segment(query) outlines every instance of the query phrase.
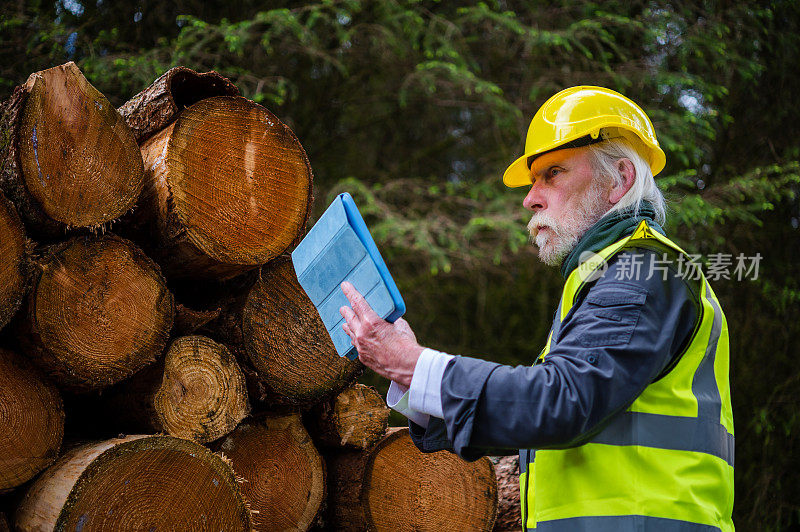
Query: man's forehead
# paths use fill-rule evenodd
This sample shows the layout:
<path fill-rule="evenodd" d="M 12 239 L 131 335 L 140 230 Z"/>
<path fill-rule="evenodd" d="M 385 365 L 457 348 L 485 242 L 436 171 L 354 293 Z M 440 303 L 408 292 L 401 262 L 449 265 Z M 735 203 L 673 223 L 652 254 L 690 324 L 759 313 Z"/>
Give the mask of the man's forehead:
<path fill-rule="evenodd" d="M 578 159 L 589 150 L 584 147 L 578 148 L 566 148 L 545 153 L 535 158 L 531 166 L 531 175 L 537 175 L 543 172 L 552 166 L 562 164 L 566 164 Z"/>

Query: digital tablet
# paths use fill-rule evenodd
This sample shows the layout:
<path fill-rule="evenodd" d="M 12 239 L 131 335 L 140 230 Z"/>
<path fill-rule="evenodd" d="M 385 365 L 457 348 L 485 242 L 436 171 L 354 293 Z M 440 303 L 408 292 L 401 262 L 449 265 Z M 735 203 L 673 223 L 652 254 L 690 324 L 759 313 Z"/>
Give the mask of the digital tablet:
<path fill-rule="evenodd" d="M 350 194 L 342 192 L 335 199 L 292 253 L 292 260 L 298 281 L 318 311 L 338 354 L 353 360 L 357 358 L 357 353 L 349 337 L 342 329 L 343 319 L 338 309 L 349 304 L 340 287 L 343 281 L 349 281 L 365 298 L 376 313 L 388 322 L 394 322 L 406 312 L 405 304 L 389 271 L 369 231 Z"/>

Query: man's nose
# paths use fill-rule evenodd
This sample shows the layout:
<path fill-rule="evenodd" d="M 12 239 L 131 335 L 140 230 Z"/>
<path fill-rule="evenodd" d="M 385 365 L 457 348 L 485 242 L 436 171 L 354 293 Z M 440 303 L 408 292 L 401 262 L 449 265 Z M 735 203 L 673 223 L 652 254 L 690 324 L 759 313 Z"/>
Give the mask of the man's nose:
<path fill-rule="evenodd" d="M 528 210 L 534 212 L 544 209 L 546 206 L 544 198 L 541 192 L 541 187 L 535 181 L 523 201 L 523 206 Z"/>

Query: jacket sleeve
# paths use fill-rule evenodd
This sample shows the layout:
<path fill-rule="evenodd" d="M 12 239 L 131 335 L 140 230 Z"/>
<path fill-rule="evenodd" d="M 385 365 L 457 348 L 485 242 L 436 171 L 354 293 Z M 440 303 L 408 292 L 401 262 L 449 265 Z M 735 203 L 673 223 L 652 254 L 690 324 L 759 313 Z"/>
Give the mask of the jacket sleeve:
<path fill-rule="evenodd" d="M 648 277 L 647 272 L 662 256 L 651 250 L 631 250 L 615 256 L 604 275 L 597 280 L 567 314 L 544 362 L 536 365 L 511 367 L 473 358 L 455 357 L 445 369 L 441 384 L 442 408 L 447 437 L 456 453 L 464 459 L 473 460 L 483 455 L 525 448 L 564 448 L 579 445 L 589 440 L 617 413 L 627 408 L 648 384 L 670 368 L 692 335 L 698 316 L 691 285 L 672 269 Z M 631 254 L 637 254 L 641 267 L 639 276 L 625 277 Z"/>
<path fill-rule="evenodd" d="M 427 426 L 424 427 L 412 421 L 409 421 L 410 437 L 419 450 L 425 453 L 429 453 L 444 450 L 453 452 L 454 450 L 452 443 L 448 437 L 446 425 L 443 420 L 435 417 L 430 417 Z"/>

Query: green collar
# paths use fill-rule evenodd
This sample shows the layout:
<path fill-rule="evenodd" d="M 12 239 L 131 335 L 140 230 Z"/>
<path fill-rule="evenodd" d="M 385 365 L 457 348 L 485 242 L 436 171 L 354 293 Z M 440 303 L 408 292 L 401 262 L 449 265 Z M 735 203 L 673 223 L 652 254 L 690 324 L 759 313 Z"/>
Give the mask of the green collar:
<path fill-rule="evenodd" d="M 634 216 L 632 207 L 605 215 L 587 230 L 564 260 L 561 266 L 561 274 L 565 280 L 573 270 L 578 267 L 581 254 L 586 251 L 596 253 L 622 238 L 631 234 L 642 220 L 646 220 L 648 225 L 662 234 L 666 233 L 655 221 L 655 212 L 650 202 L 644 201 L 641 205 L 638 214 Z"/>

